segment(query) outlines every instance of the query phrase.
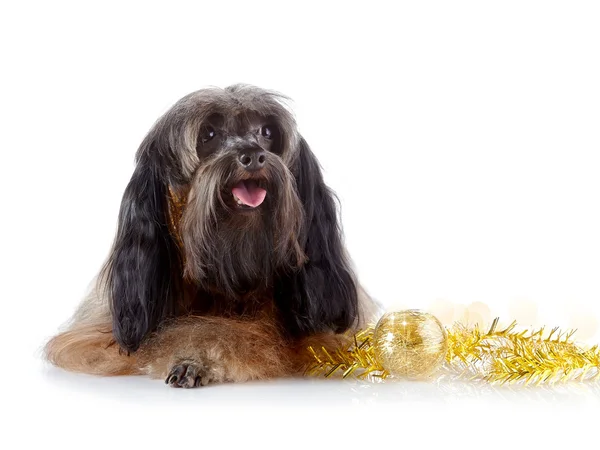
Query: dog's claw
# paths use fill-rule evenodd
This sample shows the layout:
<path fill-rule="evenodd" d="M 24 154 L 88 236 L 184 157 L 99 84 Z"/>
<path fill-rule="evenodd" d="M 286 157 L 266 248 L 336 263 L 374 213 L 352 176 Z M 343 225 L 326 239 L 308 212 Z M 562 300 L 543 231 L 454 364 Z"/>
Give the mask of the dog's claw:
<path fill-rule="evenodd" d="M 175 365 L 171 370 L 165 381 L 166 384 L 174 385 L 173 384 L 178 382 L 185 373 L 186 369 L 186 366 L 182 365 Z"/>
<path fill-rule="evenodd" d="M 166 384 L 176 388 L 192 388 L 201 386 L 205 386 L 212 380 L 205 367 L 199 364 L 192 362 L 185 362 L 174 365 L 171 369 L 165 381 Z"/>

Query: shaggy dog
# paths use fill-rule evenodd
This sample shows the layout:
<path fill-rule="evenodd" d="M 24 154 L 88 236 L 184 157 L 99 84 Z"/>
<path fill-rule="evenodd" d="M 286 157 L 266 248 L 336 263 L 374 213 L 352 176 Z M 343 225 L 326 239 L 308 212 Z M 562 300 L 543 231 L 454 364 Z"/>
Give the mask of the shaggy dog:
<path fill-rule="evenodd" d="M 374 304 L 362 291 L 350 266 L 342 240 L 334 196 L 324 183 L 319 163 L 298 130 L 282 95 L 243 84 L 223 89 L 204 89 L 185 96 L 158 120 L 143 141 L 136 154 L 136 168 L 123 195 L 114 245 L 90 295 L 86 297 L 64 332 L 53 338 L 46 346 L 46 356 L 52 363 L 65 369 L 101 375 L 145 374 L 162 378 L 173 387 L 195 387 L 212 383 L 288 376 L 301 373 L 307 358 L 307 344 L 329 345 L 342 338 L 340 334 L 361 324 Z"/>

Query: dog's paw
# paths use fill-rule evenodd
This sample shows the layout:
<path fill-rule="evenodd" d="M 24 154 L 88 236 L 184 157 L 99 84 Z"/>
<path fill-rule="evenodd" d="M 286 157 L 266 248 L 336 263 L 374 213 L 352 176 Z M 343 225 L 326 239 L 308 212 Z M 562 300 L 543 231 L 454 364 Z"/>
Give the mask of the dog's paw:
<path fill-rule="evenodd" d="M 193 361 L 182 361 L 172 366 L 164 382 L 174 388 L 191 388 L 205 386 L 210 383 L 216 381 L 214 375 L 211 370 L 200 363 Z"/>

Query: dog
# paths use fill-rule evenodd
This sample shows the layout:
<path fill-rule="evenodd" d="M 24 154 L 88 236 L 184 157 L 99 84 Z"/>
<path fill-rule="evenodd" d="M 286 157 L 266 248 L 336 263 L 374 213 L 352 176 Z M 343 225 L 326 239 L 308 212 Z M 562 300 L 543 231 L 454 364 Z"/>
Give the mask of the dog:
<path fill-rule="evenodd" d="M 90 294 L 85 298 L 63 332 L 52 338 L 44 349 L 49 362 L 68 370 L 99 375 L 147 375 L 165 380 L 172 387 L 190 388 L 215 383 L 258 380 L 299 375 L 309 360 L 307 345 L 325 346 L 338 344 L 344 335 L 373 318 L 375 303 L 358 283 L 343 242 L 335 195 L 325 184 L 320 165 L 304 138 L 299 134 L 287 97 L 275 92 L 240 84 L 227 87 L 201 89 L 182 98 L 154 124 L 137 150 L 135 170 L 123 194 L 114 244 Z"/>

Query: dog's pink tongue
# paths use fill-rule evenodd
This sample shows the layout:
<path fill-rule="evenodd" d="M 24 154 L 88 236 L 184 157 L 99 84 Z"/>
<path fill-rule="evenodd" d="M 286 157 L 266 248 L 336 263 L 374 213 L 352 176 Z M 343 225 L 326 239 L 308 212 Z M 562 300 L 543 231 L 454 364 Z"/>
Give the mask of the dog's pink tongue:
<path fill-rule="evenodd" d="M 255 207 L 259 206 L 264 200 L 266 196 L 266 190 L 258 186 L 255 180 L 246 180 L 240 182 L 232 188 L 232 193 L 243 203 L 248 206 Z"/>

